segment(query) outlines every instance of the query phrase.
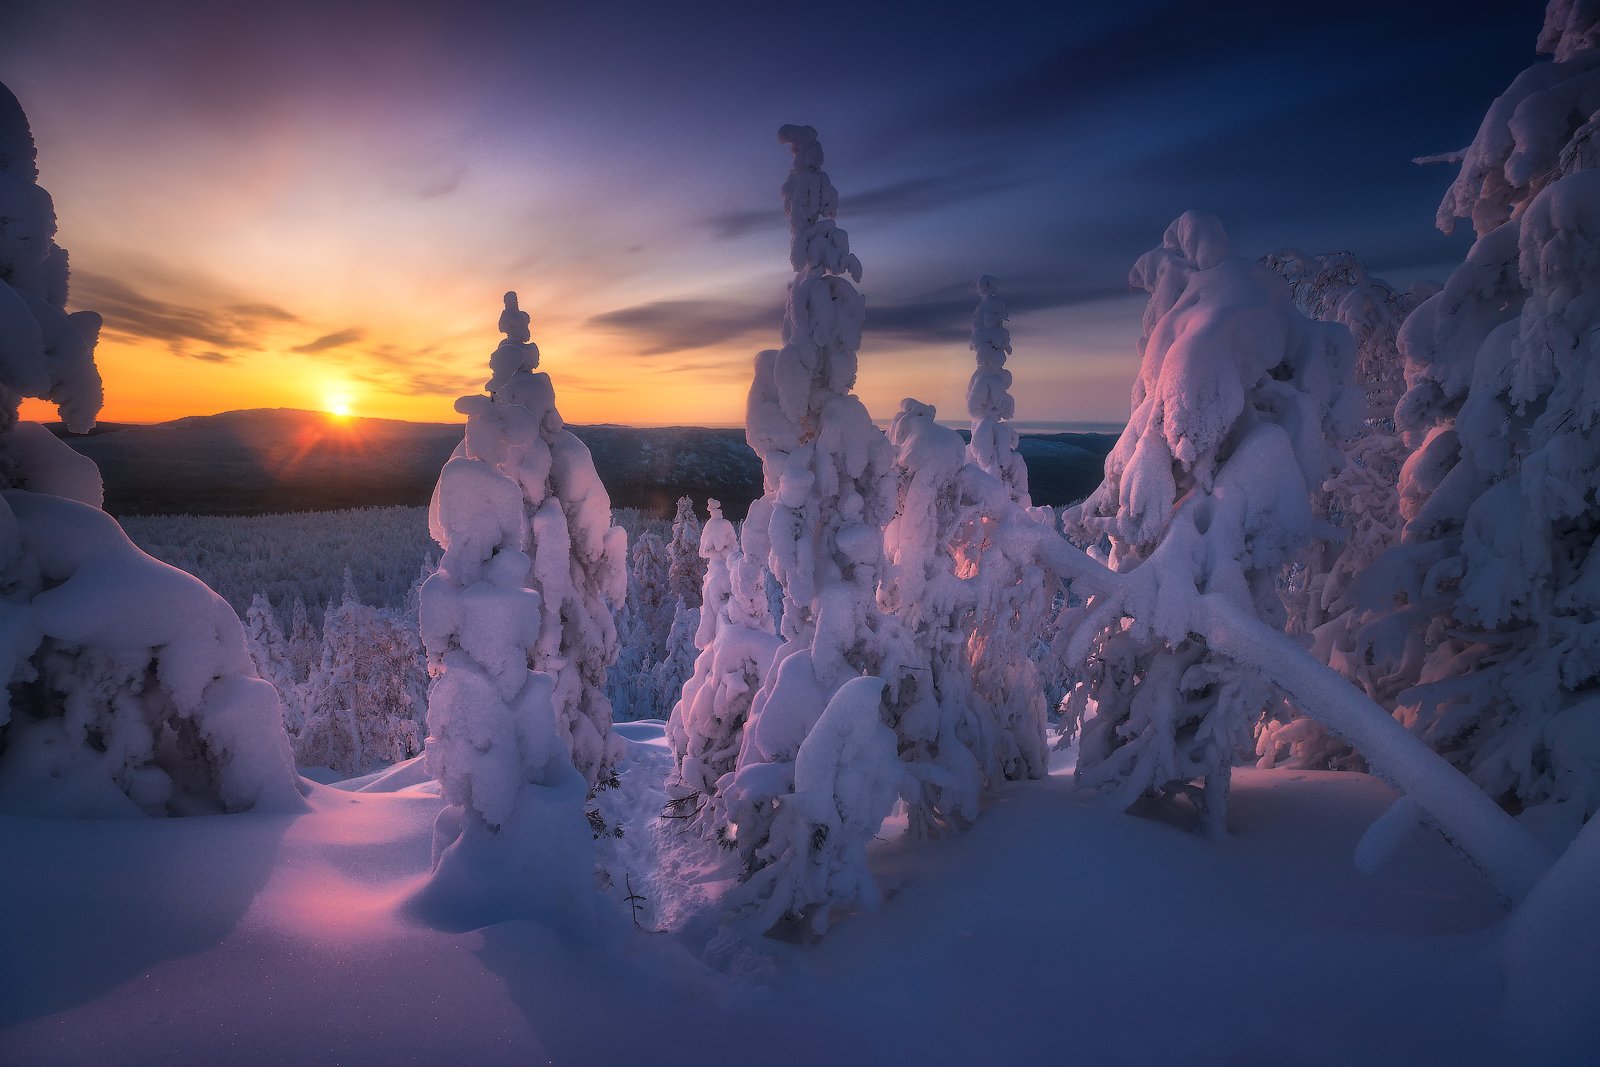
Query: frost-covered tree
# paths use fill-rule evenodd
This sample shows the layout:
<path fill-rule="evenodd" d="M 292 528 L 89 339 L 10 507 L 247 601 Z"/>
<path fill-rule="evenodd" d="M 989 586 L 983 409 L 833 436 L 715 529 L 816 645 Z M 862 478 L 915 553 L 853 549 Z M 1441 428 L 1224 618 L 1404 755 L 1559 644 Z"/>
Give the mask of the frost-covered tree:
<path fill-rule="evenodd" d="M 1013 376 L 1004 364 L 1012 351 L 1007 308 L 999 296 L 997 282 L 991 275 L 978 278 L 979 303 L 975 315 L 970 347 L 976 352 L 977 366 L 969 382 L 967 394 L 967 408 L 972 421 L 968 455 L 976 466 L 1004 483 L 1023 507 L 1029 507 L 1027 470 L 1018 449 L 1018 435 L 1009 422 L 1015 415 L 1015 401 L 1010 392 Z"/>
<path fill-rule="evenodd" d="M 301 765 L 327 767 L 351 777 L 410 757 L 422 751 L 425 686 L 416 634 L 387 613 L 362 603 L 347 572 L 341 603 L 329 605 L 323 623 L 321 659 L 305 690 L 305 719 L 295 737 L 296 759 Z"/>
<path fill-rule="evenodd" d="M 445 553 L 422 591 L 421 628 L 433 677 L 429 693 L 427 754 L 429 770 L 441 781 L 447 805 L 435 826 L 435 874 L 420 903 L 446 921 L 460 921 L 459 911 L 498 918 L 583 907 L 584 887 L 593 880 L 583 799 L 617 758 L 608 705 L 598 688 L 616 649 L 609 604 L 621 600 L 625 575 L 625 536 L 609 524 L 609 503 L 586 449 L 563 427 L 548 374 L 540 372 L 527 316 L 508 292 L 499 325 L 505 337 L 492 355 L 488 394 L 462 397 L 455 407 L 467 420 L 465 439 L 442 470 L 430 509 L 430 528 Z"/>
<path fill-rule="evenodd" d="M 723 517 L 719 501 L 709 500 L 709 516 L 701 531 L 700 552 L 706 566 L 698 628 L 693 636 L 698 655 L 671 714 L 667 734 L 674 756 L 674 771 L 668 785 L 673 817 L 688 819 L 723 840 L 730 840 L 719 783 L 735 770 L 751 702 L 762 685 L 779 643 L 766 598 L 765 571 L 753 540 L 764 527 L 747 522 L 742 546 L 732 523 Z"/>
<path fill-rule="evenodd" d="M 1188 211 L 1169 227 L 1160 246 L 1139 259 L 1129 280 L 1150 293 L 1140 346 L 1142 360 L 1127 428 L 1109 457 L 1103 485 L 1066 518 L 1087 541 L 1100 544 L 1115 571 L 1154 568 L 1155 602 L 1129 606 L 1092 598 L 1076 625 L 1094 634 L 1093 652 L 1069 701 L 1073 714 L 1095 706 L 1083 727 L 1076 781 L 1082 791 L 1122 809 L 1149 793 L 1196 794 L 1206 832 L 1224 833 L 1231 768 L 1274 695 L 1259 674 L 1212 653 L 1203 634 L 1191 632 L 1173 644 L 1163 639 L 1161 585 L 1174 587 L 1174 611 L 1193 590 L 1218 596 L 1280 630 L 1287 619 L 1278 591 L 1279 571 L 1307 540 L 1329 533 L 1310 511 L 1309 495 L 1331 472 L 1359 400 L 1349 385 L 1354 355 L 1348 330 L 1301 316 L 1281 278 L 1234 253 L 1219 221 L 1210 215 Z M 1124 626 L 1122 612 L 1129 610 L 1154 630 Z"/>
<path fill-rule="evenodd" d="M 1491 106 L 1471 146 L 1442 159 L 1461 167 L 1437 214 L 1442 230 L 1469 218 L 1478 239 L 1441 291 L 1416 309 L 1399 333 L 1408 387 L 1396 411 L 1397 424 L 1415 450 L 1400 476 L 1403 540 L 1355 584 L 1364 607 L 1371 611 L 1356 650 L 1370 667 L 1375 698 L 1391 700 L 1400 720 L 1507 806 L 1536 809 L 1556 836 L 1568 836 L 1600 807 L 1600 508 L 1596 475 L 1600 461 L 1600 148 L 1600 7 L 1585 0 L 1552 0 L 1537 46 L 1554 59 L 1525 69 Z"/>
<path fill-rule="evenodd" d="M 669 561 L 665 542 L 654 531 L 643 531 L 633 543 L 630 552 L 630 573 L 626 598 L 617 622 L 619 653 L 607 676 L 607 695 L 618 718 L 635 719 L 661 717 L 665 712 L 659 706 L 654 668 L 660 661 L 672 624 L 676 602 L 669 597 L 667 581 Z"/>
<path fill-rule="evenodd" d="M 914 833 L 960 829 L 976 818 L 982 788 L 999 780 L 1041 776 L 1046 770 L 1044 693 L 1031 653 L 1042 619 L 1051 606 L 1053 584 L 1028 552 L 1010 553 L 1001 530 L 1013 523 L 1035 524 L 1027 508 L 1026 473 L 1009 423 L 1011 374 L 1002 367 L 1009 342 L 994 278 L 983 277 L 973 333 L 977 364 L 969 390 L 969 409 L 974 417 L 971 446 L 952 430 L 937 425 L 935 408 L 907 398 L 891 423 L 889 437 L 896 450 L 897 506 L 885 533 L 887 569 L 878 600 L 907 630 L 916 652 L 915 671 L 931 683 L 912 688 L 910 701 L 891 720 L 903 758 L 920 788 L 907 813 Z"/>
<path fill-rule="evenodd" d="M 674 600 L 675 609 L 660 660 L 652 665 L 648 673 L 649 702 L 652 717 L 666 718 L 681 696 L 682 687 L 692 673 L 697 656 L 696 637 L 703 612 L 703 606 L 689 607 L 680 600 Z M 696 593 L 696 601 L 702 594 Z"/>
<path fill-rule="evenodd" d="M 1406 316 L 1438 287 L 1422 283 L 1400 291 L 1369 275 L 1364 265 L 1350 252 L 1334 252 L 1314 257 L 1289 249 L 1267 255 L 1263 262 L 1287 280 L 1296 306 L 1309 317 L 1348 327 L 1356 344 L 1355 382 L 1364 395 L 1363 417 L 1342 445 L 1344 465 L 1312 493 L 1313 513 L 1343 533 L 1341 540 L 1315 540 L 1286 567 L 1283 591 L 1290 633 L 1313 635 L 1315 654 L 1376 696 L 1378 688 L 1363 657 L 1356 652 L 1359 615 L 1346 599 L 1352 582 L 1401 537 L 1398 478 L 1408 453 L 1392 416 L 1404 389 L 1403 364 L 1398 347 L 1398 332 Z M 1319 769 L 1360 764 L 1346 744 L 1286 704 L 1258 733 L 1260 764 Z"/>
<path fill-rule="evenodd" d="M 887 679 L 888 700 L 902 701 L 908 655 L 899 629 L 877 608 L 876 591 L 883 567 L 883 528 L 894 512 L 893 455 L 888 442 L 853 392 L 865 302 L 850 281 L 860 279 L 861 267 L 836 219 L 837 193 L 822 168 L 823 152 L 811 127 L 784 126 L 778 137 L 793 150 L 794 164 L 782 190 L 791 233 L 790 262 L 795 272 L 786 307 L 782 349 L 758 354 L 747 412 L 747 438 L 763 464 L 764 493 L 759 512 L 766 524 L 770 567 L 782 589 L 782 647 L 750 710 L 735 778 L 723 789 L 747 875 L 734 900 L 764 921 L 774 910 L 823 922 L 830 906 L 858 902 L 854 889 L 833 894 L 833 882 L 799 881 L 800 872 L 847 862 L 850 838 L 831 834 L 827 820 L 800 826 L 825 814 L 798 801 L 796 768 L 814 728 L 844 684 L 864 673 Z M 852 826 L 881 823 L 893 796 L 866 790 L 847 798 L 870 806 L 835 817 Z M 873 715 L 871 724 L 830 732 L 830 741 L 878 752 L 877 738 L 894 735 Z M 880 701 L 859 698 L 837 704 L 840 716 L 871 716 Z M 854 758 L 849 752 L 833 752 L 830 766 L 848 766 Z M 781 814 L 785 830 L 773 833 Z"/>
<path fill-rule="evenodd" d="M 298 733 L 303 723 L 304 715 L 301 705 L 301 683 L 295 679 L 289 655 L 289 643 L 268 600 L 260 593 L 253 597 L 244 619 L 246 643 L 257 672 L 262 678 L 272 683 L 278 691 L 283 705 L 285 725 L 292 739 Z"/>
<path fill-rule="evenodd" d="M 690 497 L 684 496 L 678 499 L 668 547 L 668 574 L 669 598 L 677 600 L 690 609 L 699 609 L 706 564 L 699 553 L 701 534 L 701 527 Z"/>
<path fill-rule="evenodd" d="M 320 636 L 312 623 L 309 611 L 303 597 L 296 595 L 292 602 L 290 610 L 290 625 L 287 637 L 287 655 L 293 679 L 297 683 L 303 685 L 308 681 L 312 672 L 320 661 Z"/>
<path fill-rule="evenodd" d="M 17 422 L 23 397 L 48 398 L 72 432 L 91 429 L 103 399 L 93 355 L 101 320 L 95 312 L 67 312 L 68 256 L 54 241 L 56 219 L 51 198 L 37 183 L 36 150 L 26 118 L 14 96 L 0 85 L 0 673 L 8 688 L 0 703 L 0 809 L 62 815 L 182 814 L 255 808 L 289 810 L 302 805 L 276 690 L 254 671 L 238 615 L 202 582 L 141 553 L 103 510 L 99 470 L 38 424 Z"/>

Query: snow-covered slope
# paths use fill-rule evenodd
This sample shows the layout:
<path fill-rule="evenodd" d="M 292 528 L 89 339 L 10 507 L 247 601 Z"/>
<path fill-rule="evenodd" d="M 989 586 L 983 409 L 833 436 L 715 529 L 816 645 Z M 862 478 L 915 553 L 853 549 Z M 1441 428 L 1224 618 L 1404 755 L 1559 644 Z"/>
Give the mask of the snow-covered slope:
<path fill-rule="evenodd" d="M 1497 1063 L 1582 1062 L 1506 1041 L 1497 1014 L 1502 980 L 1493 944 L 1503 914 L 1475 873 L 1432 833 L 1413 833 L 1391 865 L 1364 877 L 1349 862 L 1356 840 L 1393 794 L 1365 775 L 1239 771 L 1233 792 L 1233 836 L 1210 842 L 1156 818 L 1091 810 L 1072 800 L 1070 776 L 1007 786 L 970 832 L 955 840 L 907 842 L 891 821 L 872 848 L 872 867 L 891 897 L 877 913 L 841 920 L 821 945 L 801 947 L 769 939 L 732 953 L 713 941 L 724 872 L 686 836 L 650 828 L 668 755 L 655 725 L 629 724 L 623 791 L 631 804 L 623 862 L 662 873 L 632 884 L 646 898 L 637 931 L 623 909 L 608 910 L 602 931 L 554 930 L 529 919 L 451 935 L 411 924 L 398 905 L 429 871 L 429 837 L 442 800 L 405 765 L 357 793 L 317 786 L 305 817 L 254 815 L 109 823 L 0 819 L 0 945 L 0 1058 L 17 1063 L 309 1064 L 498 1063 L 804 1064 Z M 1566 1035 L 1570 1050 L 1596 1047 L 1598 1016 Z"/>

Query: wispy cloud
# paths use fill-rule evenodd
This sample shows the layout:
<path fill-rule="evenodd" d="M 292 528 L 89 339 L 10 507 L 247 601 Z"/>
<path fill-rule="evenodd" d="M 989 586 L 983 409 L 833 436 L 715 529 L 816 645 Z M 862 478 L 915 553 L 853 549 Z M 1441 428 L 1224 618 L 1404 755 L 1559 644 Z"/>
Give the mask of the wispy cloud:
<path fill-rule="evenodd" d="M 946 343 L 964 340 L 970 336 L 977 296 L 970 286 L 950 286 L 906 299 L 868 302 L 864 330 L 870 336 L 925 343 Z M 1011 315 L 1080 305 L 1127 295 L 1127 286 L 1102 286 L 1067 281 L 1052 275 L 1038 275 L 1001 283 L 1001 296 Z"/>
<path fill-rule="evenodd" d="M 258 336 L 266 325 L 300 321 L 293 313 L 275 305 L 256 303 L 230 303 L 211 308 L 157 299 L 120 280 L 82 269 L 73 273 L 73 306 L 97 310 L 104 318 L 107 332 L 128 338 L 153 340 L 165 343 L 174 354 L 214 362 L 228 362 L 241 353 L 262 350 Z"/>
<path fill-rule="evenodd" d="M 361 340 L 366 336 L 366 331 L 358 327 L 350 327 L 325 335 L 305 344 L 293 347 L 290 351 L 300 354 L 314 354 L 352 344 Z"/>
<path fill-rule="evenodd" d="M 939 210 L 949 206 L 973 200 L 1017 186 L 1031 179 L 1030 175 L 973 167 L 949 173 L 908 178 L 873 187 L 861 192 L 840 194 L 840 219 L 847 225 L 853 220 L 905 217 Z M 775 201 L 772 206 L 728 211 L 711 216 L 708 222 L 713 233 L 721 239 L 735 239 L 757 232 L 783 229 L 785 222 L 781 206 Z"/>
<path fill-rule="evenodd" d="M 781 309 L 718 299 L 657 301 L 609 311 L 589 318 L 585 325 L 636 335 L 642 347 L 638 355 L 655 356 L 711 346 L 763 331 L 775 337 L 782 322 Z"/>

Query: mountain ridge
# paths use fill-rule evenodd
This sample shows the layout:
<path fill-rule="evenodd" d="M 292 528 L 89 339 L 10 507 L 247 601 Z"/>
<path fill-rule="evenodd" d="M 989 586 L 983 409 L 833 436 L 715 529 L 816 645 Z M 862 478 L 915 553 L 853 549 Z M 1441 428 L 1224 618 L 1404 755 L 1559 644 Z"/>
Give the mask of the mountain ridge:
<path fill-rule="evenodd" d="M 249 514 L 427 503 L 440 469 L 462 438 L 463 425 L 334 415 L 289 408 L 260 408 L 186 417 L 153 424 L 106 423 L 87 435 L 67 434 L 58 423 L 47 424 L 60 438 L 100 466 L 106 487 L 106 510 L 114 514 Z M 615 424 L 567 424 L 590 450 L 614 505 L 670 516 L 676 498 L 688 494 L 703 508 L 707 496 L 721 500 L 729 517 L 739 518 L 762 489 L 760 466 L 741 429 L 686 426 L 634 427 Z M 1064 504 L 1085 496 L 1100 482 L 1105 455 L 1117 438 L 1109 433 L 1023 434 L 1021 445 L 1036 503 Z"/>

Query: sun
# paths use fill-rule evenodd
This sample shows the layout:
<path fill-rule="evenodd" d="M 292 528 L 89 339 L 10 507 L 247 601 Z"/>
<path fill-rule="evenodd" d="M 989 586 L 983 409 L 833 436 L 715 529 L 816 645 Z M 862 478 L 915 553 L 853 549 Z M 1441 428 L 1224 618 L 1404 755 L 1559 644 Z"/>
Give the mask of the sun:
<path fill-rule="evenodd" d="M 349 418 L 353 413 L 352 405 L 349 396 L 342 394 L 331 394 L 324 398 L 324 410 L 330 415 L 336 418 L 343 419 Z"/>

